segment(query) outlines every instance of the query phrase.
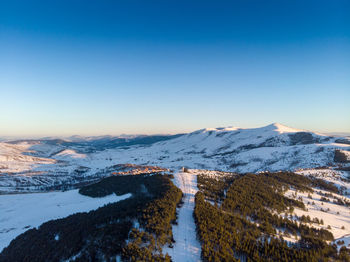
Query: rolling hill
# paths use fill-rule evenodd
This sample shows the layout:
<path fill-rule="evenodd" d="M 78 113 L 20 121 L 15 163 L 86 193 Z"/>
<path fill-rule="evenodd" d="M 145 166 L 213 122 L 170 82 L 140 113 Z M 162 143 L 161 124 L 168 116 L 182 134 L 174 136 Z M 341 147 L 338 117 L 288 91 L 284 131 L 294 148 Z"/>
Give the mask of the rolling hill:
<path fill-rule="evenodd" d="M 277 123 L 258 128 L 242 128 L 234 127 L 201 129 L 190 133 L 171 136 L 147 136 L 123 138 L 107 137 L 70 139 L 64 140 L 60 139 L 24 140 L 0 143 L 0 191 L 27 190 L 43 189 L 61 185 L 73 187 L 85 181 L 91 181 L 109 175 L 114 171 L 112 167 L 121 163 L 130 163 L 146 165 L 155 165 L 167 168 L 178 168 L 183 166 L 195 168 L 231 171 L 242 173 L 250 172 L 309 169 L 322 167 L 348 169 L 349 162 L 350 140 L 346 137 L 335 137 L 298 129 L 291 128 Z"/>

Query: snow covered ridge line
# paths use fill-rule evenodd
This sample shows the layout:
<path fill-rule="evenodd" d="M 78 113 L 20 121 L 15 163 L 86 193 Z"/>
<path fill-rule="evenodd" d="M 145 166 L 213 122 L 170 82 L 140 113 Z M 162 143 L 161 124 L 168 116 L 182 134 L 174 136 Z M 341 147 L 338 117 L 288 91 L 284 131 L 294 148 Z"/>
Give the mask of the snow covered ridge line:
<path fill-rule="evenodd" d="M 225 132 L 241 130 L 256 130 L 261 129 L 270 130 L 274 130 L 280 133 L 288 133 L 303 132 L 307 132 L 307 131 L 299 129 L 292 128 L 281 124 L 279 123 L 274 123 L 267 126 L 259 128 L 247 128 L 233 127 L 229 127 L 209 128 L 201 129 L 197 131 L 192 132 L 194 133 L 209 132 L 214 131 L 219 132 Z"/>
<path fill-rule="evenodd" d="M 349 158 L 344 156 L 350 153 L 350 138 L 333 137 L 284 126 L 280 124 L 273 124 L 259 128 L 239 128 L 235 127 L 203 129 L 187 134 L 148 141 L 148 144 L 140 144 L 127 144 L 129 146 L 115 147 L 115 141 L 103 139 L 104 151 L 99 143 L 78 144 L 47 140 L 33 142 L 25 141 L 10 143 L 0 143 L 0 191 L 5 191 L 16 188 L 22 190 L 34 187 L 51 188 L 55 185 L 72 185 L 110 175 L 108 170 L 117 164 L 126 163 L 155 166 L 174 169 L 186 166 L 190 168 L 219 170 L 243 173 L 250 172 L 287 170 L 294 171 L 299 169 L 323 167 L 331 166 L 344 169 L 350 168 Z"/>

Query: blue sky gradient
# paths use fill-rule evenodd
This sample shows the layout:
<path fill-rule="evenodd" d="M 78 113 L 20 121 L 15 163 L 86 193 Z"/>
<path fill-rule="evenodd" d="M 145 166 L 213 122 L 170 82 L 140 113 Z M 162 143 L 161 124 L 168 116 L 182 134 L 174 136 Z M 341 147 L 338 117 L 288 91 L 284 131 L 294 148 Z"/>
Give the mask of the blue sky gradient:
<path fill-rule="evenodd" d="M 184 132 L 206 127 L 230 126 L 253 127 L 278 122 L 294 127 L 324 132 L 350 132 L 350 1 L 344 1 L 105 1 L 0 1 L 0 136 L 87 135 L 134 133 L 169 133 Z"/>

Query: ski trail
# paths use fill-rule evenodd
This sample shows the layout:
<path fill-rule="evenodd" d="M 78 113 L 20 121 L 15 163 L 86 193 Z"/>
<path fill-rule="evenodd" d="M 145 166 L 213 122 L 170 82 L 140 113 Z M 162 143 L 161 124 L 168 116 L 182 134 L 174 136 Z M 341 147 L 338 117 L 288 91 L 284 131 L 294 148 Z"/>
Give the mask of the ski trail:
<path fill-rule="evenodd" d="M 197 178 L 195 174 L 189 173 L 179 172 L 175 174 L 174 184 L 180 188 L 184 194 L 184 202 L 183 206 L 179 209 L 178 220 L 178 225 L 173 226 L 173 235 L 176 242 L 173 248 L 164 247 L 164 253 L 168 253 L 172 258 L 173 261 L 178 262 L 184 262 L 201 261 L 200 257 L 201 251 L 201 247 L 196 237 L 196 227 L 193 216 L 194 206 L 195 206 L 194 199 L 195 194 L 198 190 L 197 185 Z"/>

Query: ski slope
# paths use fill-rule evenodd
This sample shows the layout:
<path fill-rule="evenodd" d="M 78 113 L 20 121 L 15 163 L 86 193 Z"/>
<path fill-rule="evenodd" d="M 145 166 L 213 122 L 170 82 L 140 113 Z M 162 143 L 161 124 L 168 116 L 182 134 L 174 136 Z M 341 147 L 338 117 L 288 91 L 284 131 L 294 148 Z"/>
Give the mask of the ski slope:
<path fill-rule="evenodd" d="M 176 242 L 173 248 L 165 248 L 163 253 L 168 253 L 172 258 L 173 261 L 178 262 L 185 262 L 200 261 L 201 249 L 200 243 L 196 238 L 196 226 L 194 221 L 193 214 L 195 203 L 194 196 L 198 190 L 197 185 L 197 179 L 196 175 L 192 173 L 179 172 L 175 174 L 174 184 L 181 189 L 184 195 L 184 202 L 183 206 L 179 209 L 178 220 L 178 225 L 173 226 L 173 235 Z"/>

